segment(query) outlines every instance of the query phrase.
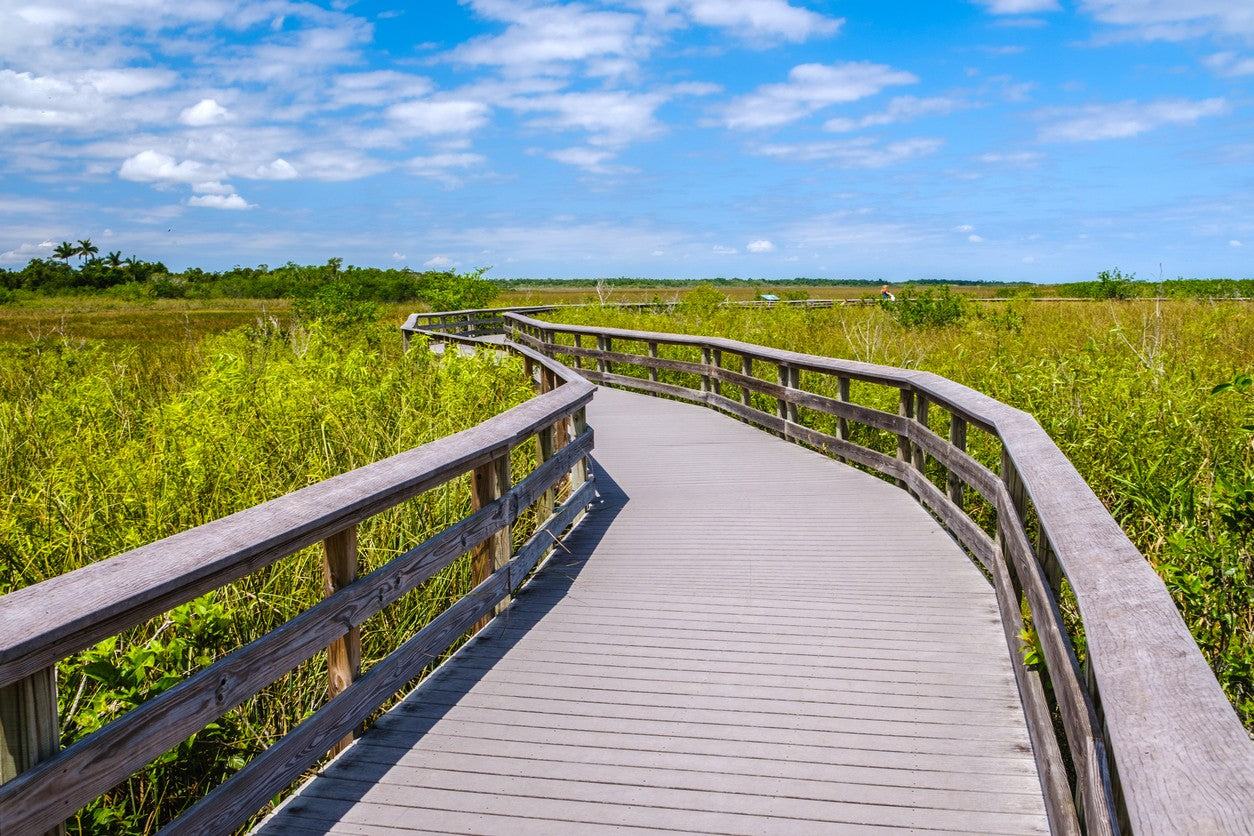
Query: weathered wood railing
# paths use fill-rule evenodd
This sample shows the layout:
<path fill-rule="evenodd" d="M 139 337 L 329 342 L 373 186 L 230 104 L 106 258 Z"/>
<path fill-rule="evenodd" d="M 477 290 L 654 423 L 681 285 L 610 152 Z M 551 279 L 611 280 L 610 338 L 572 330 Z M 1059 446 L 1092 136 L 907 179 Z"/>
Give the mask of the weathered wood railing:
<path fill-rule="evenodd" d="M 532 350 L 518 348 L 542 391 L 533 399 L 475 427 L 118 556 L 0 597 L 0 832 L 7 836 L 51 831 L 86 804 L 324 649 L 328 652 L 329 698 L 324 705 L 168 826 L 169 833 L 214 834 L 231 832 L 349 735 L 450 646 L 493 613 L 590 502 L 595 490 L 585 463 L 593 442 L 583 416 L 594 386 Z M 318 542 L 324 542 L 326 598 L 273 631 L 218 660 L 96 732 L 60 750 L 55 680 L 57 664 L 74 654 Z M 357 578 L 356 529 L 361 521 L 470 473 L 472 513 L 370 573 Z M 468 551 L 473 554 L 476 587 L 368 670 L 360 674 L 359 626 Z M 515 482 L 510 476 L 511 449 L 535 439 L 537 468 Z M 539 528 L 512 554 L 511 527 L 528 508 L 536 510 Z"/>
<path fill-rule="evenodd" d="M 1063 454 L 1030 415 L 934 374 L 794 353 L 725 339 L 566 325 L 505 313 L 507 337 L 568 364 L 593 381 L 700 403 L 891 478 L 918 498 L 984 568 L 994 586 L 1049 810 L 1055 833 L 1230 833 L 1254 829 L 1254 747 L 1184 624 L 1162 582 Z M 1039 638 L 1043 666 L 1024 665 L 1022 636 L 1029 625 Z M 998 472 L 967 454 L 968 433 L 981 432 Z M 1074 619 L 1063 617 L 1064 606 L 1077 607 L 1086 646 L 1082 666 L 1074 649 Z M 851 383 L 872 391 L 860 404 L 850 399 Z M 896 411 L 869 405 L 877 388 Z"/>

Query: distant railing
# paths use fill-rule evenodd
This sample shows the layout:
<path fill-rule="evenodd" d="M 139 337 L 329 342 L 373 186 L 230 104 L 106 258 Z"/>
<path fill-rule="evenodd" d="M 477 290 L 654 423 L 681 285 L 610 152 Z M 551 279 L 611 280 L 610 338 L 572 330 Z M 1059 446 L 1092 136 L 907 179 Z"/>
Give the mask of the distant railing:
<path fill-rule="evenodd" d="M 1254 830 L 1254 747 L 1159 578 L 1059 449 L 1030 415 L 937 375 L 779 350 L 726 339 L 567 325 L 504 312 L 506 338 L 564 362 L 594 382 L 700 403 L 892 479 L 925 506 L 981 565 L 992 581 L 1055 833 L 1228 833 Z M 1022 650 L 1030 628 L 1039 639 L 1040 665 L 1025 665 Z M 970 430 L 995 462 L 997 473 L 967 453 Z M 1075 653 L 1075 621 L 1083 625 L 1084 665 Z M 854 385 L 870 391 L 866 398 L 850 398 Z"/>
<path fill-rule="evenodd" d="M 518 586 L 592 500 L 595 490 L 586 462 L 594 441 L 583 415 L 595 387 L 558 364 L 527 348 L 512 348 L 521 354 L 540 391 L 536 397 L 475 427 L 137 549 L 0 597 L 0 833 L 6 836 L 54 831 L 76 811 L 315 655 L 327 651 L 330 699 L 320 708 L 168 826 L 168 833 L 225 834 L 239 827 L 328 752 L 338 749 L 375 711 L 497 607 Z M 59 750 L 56 665 L 71 655 L 322 541 L 326 598 L 275 630 L 240 648 L 93 733 Z M 356 531 L 360 522 L 469 473 L 472 513 L 365 576 L 357 578 Z M 360 669 L 360 625 L 467 552 L 472 553 L 474 588 L 363 674 Z M 537 467 L 516 482 L 511 473 L 511 450 L 535 440 Z M 539 526 L 516 551 L 511 544 L 511 526 L 530 508 Z"/>

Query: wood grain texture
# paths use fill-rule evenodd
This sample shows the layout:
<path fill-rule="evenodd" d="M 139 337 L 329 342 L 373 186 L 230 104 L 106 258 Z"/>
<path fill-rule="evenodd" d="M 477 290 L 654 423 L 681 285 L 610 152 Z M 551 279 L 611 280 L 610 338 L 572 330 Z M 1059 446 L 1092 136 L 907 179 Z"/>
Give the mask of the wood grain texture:
<path fill-rule="evenodd" d="M 880 480 L 696 406 L 602 390 L 587 410 L 598 439 L 595 467 L 601 499 L 564 545 L 497 619 L 260 829 L 264 834 L 316 830 L 594 833 L 612 828 L 708 833 L 928 831 L 1045 833 L 1044 806 L 993 591 L 949 537 L 905 493 Z"/>
<path fill-rule="evenodd" d="M 653 340 L 663 344 L 714 347 L 765 363 L 787 363 L 797 368 L 914 391 L 961 420 L 964 427 L 976 427 L 1003 440 L 1039 519 L 1045 540 L 1035 549 L 1049 558 L 1049 585 L 1056 586 L 1065 575 L 1076 597 L 1085 626 L 1092 684 L 1123 803 L 1118 813 L 1135 832 L 1242 832 L 1254 816 L 1254 747 L 1179 615 L 1165 587 L 1064 456 L 1030 416 L 971 389 L 932 374 L 766 348 L 724 339 L 558 325 L 563 331 Z"/>

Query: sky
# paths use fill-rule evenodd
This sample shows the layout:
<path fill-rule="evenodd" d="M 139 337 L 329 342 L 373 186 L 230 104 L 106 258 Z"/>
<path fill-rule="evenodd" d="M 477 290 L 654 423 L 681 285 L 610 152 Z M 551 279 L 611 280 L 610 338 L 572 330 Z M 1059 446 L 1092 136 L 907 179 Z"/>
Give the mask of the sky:
<path fill-rule="evenodd" d="M 2 0 L 0 9 L 0 267 L 18 268 L 68 239 L 182 269 L 320 263 L 467 271 L 488 267 L 488 278 L 830 278 L 1065 282 L 1117 268 L 1140 279 L 1254 276 L 1254 0 L 317 0 Z"/>

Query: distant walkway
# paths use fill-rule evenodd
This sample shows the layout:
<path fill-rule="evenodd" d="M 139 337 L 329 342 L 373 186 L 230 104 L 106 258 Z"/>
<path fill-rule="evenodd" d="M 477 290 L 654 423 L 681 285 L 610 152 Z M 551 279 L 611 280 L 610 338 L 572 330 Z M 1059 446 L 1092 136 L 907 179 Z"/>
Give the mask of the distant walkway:
<path fill-rule="evenodd" d="M 603 498 L 557 556 L 508 610 L 268 822 L 264 834 L 415 832 L 519 834 L 589 834 L 635 830 L 739 834 L 872 832 L 880 828 L 957 833 L 1047 833 L 1044 805 L 992 588 L 953 542 L 905 491 L 706 409 L 602 388 L 588 411 L 596 433 L 596 477 Z"/>

